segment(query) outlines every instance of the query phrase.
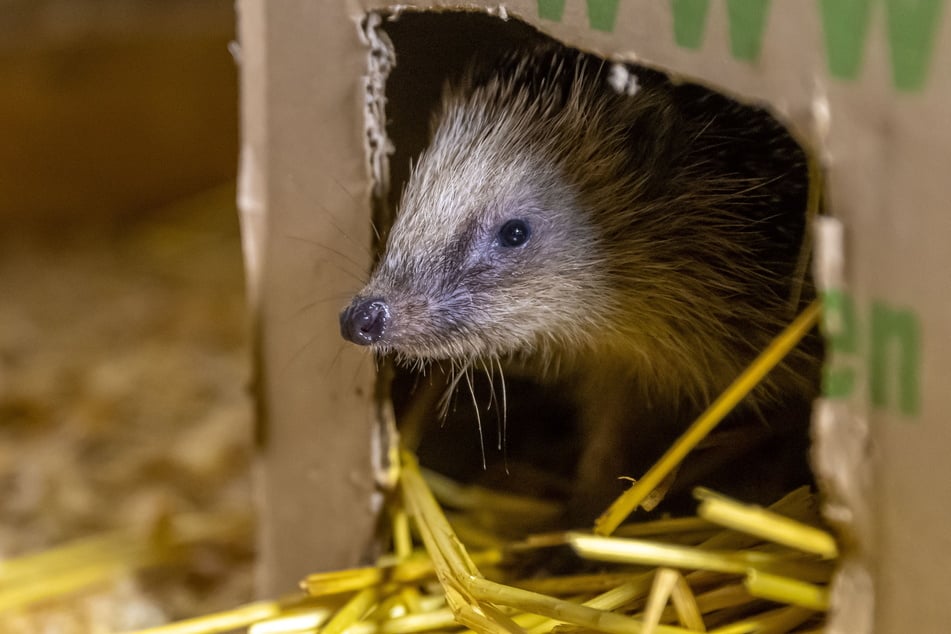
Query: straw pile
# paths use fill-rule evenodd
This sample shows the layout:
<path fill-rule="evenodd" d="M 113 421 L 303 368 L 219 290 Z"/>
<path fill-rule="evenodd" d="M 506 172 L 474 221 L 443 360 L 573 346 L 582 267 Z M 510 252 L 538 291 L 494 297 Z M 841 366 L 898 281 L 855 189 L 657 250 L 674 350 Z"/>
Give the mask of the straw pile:
<path fill-rule="evenodd" d="M 624 524 L 626 517 L 641 504 L 718 422 L 817 322 L 820 307 L 813 305 L 712 405 L 654 467 L 607 510 L 593 530 L 531 535 L 521 541 L 501 541 L 466 522 L 466 509 L 491 508 L 500 522 L 512 524 L 554 511 L 544 502 L 457 484 L 423 471 L 407 451 L 399 456 L 399 484 L 389 508 L 391 549 L 375 566 L 312 575 L 302 582 L 304 593 L 276 601 L 254 603 L 234 610 L 148 630 L 139 634 L 209 634 L 247 627 L 250 634 L 283 634 L 313 632 L 358 634 L 469 631 L 492 634 L 558 632 L 654 633 L 713 632 L 720 634 L 820 631 L 829 603 L 829 586 L 838 553 L 834 538 L 822 528 L 815 498 L 806 488 L 793 491 L 767 509 L 746 505 L 707 490 L 697 489 L 698 516 Z M 583 573 L 553 574 L 543 562 L 574 557 Z M 460 511 L 450 522 L 437 497 Z"/>

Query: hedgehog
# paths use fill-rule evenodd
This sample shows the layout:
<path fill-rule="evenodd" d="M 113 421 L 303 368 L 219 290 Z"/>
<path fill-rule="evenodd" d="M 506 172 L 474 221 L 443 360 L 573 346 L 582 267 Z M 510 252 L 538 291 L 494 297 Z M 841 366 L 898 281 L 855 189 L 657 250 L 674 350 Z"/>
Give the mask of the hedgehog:
<path fill-rule="evenodd" d="M 418 367 L 449 361 L 456 368 L 508 368 L 569 389 L 577 405 L 585 441 L 577 471 L 578 499 L 601 498 L 605 483 L 627 472 L 626 454 L 678 432 L 734 379 L 812 296 L 803 272 L 808 181 L 806 154 L 781 124 L 763 108 L 744 105 L 699 85 L 675 82 L 659 71 L 617 63 L 559 45 L 541 45 L 507 52 L 492 63 L 476 65 L 446 87 L 434 118 L 430 143 L 414 164 L 382 255 L 369 280 L 339 316 L 343 338 Z M 813 344 L 799 349 L 750 395 L 743 407 L 769 420 L 769 412 L 792 400 L 806 402 L 816 394 L 818 354 Z"/>

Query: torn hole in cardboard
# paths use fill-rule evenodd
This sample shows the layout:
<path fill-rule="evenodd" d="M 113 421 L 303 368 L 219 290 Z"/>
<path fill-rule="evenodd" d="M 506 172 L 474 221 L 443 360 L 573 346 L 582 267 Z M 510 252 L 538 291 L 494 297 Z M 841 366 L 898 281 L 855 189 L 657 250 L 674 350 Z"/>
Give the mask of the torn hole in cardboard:
<path fill-rule="evenodd" d="M 367 110 L 370 165 L 375 180 L 374 221 L 379 230 L 378 251 L 382 249 L 413 159 L 426 146 L 429 123 L 446 79 L 459 76 L 472 58 L 506 46 L 520 46 L 549 38 L 515 19 L 504 21 L 483 13 L 433 13 L 402 11 L 393 14 L 369 13 L 363 27 L 370 53 Z M 381 404 L 380 417 L 387 427 L 399 422 L 404 440 L 419 453 L 422 463 L 462 481 L 532 488 L 539 485 L 539 473 L 556 473 L 557 477 L 546 481 L 543 493 L 569 497 L 574 471 L 564 465 L 577 465 L 582 434 L 575 406 L 563 391 L 507 374 L 508 409 L 504 441 L 496 442 L 493 424 L 503 427 L 490 413 L 477 421 L 464 382 L 449 406 L 443 423 L 425 428 L 409 428 L 403 424 L 407 413 L 435 399 L 433 395 L 446 388 L 447 378 L 398 369 L 387 360 L 380 369 L 377 395 Z M 618 91 L 629 95 L 637 92 L 636 74 L 614 73 Z M 483 397 L 496 387 L 479 372 L 470 391 Z M 797 267 L 797 275 L 806 275 L 807 252 Z M 521 419 L 543 421 L 534 427 Z M 660 447 L 668 438 L 655 439 Z M 515 396 L 525 397 L 521 406 Z M 654 456 L 641 461 L 649 465 Z M 523 461 L 530 466 L 521 472 Z M 385 471 L 387 460 L 379 461 Z"/>

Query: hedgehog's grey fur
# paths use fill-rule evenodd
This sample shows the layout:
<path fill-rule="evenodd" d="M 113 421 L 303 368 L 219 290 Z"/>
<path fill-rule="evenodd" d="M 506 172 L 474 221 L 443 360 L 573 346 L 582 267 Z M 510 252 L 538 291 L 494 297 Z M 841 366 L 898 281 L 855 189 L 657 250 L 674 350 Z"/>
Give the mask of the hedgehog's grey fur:
<path fill-rule="evenodd" d="M 415 164 L 379 266 L 358 298 L 385 298 L 392 318 L 375 350 L 407 360 L 449 359 L 465 364 L 515 360 L 539 373 L 572 379 L 580 387 L 584 418 L 625 419 L 633 408 L 675 417 L 692 415 L 728 384 L 792 317 L 798 307 L 790 299 L 805 227 L 806 169 L 802 152 L 770 115 L 737 104 L 698 86 L 673 84 L 660 73 L 635 68 L 640 87 L 632 97 L 610 87 L 606 62 L 562 47 L 544 46 L 474 70 L 446 91 L 430 145 Z M 808 396 L 814 388 L 815 359 L 804 353 L 777 371 L 754 398 L 762 404 L 789 392 Z M 532 231 L 529 241 L 518 249 L 501 247 L 496 233 L 512 217 L 529 221 Z M 592 424 L 609 431 L 591 443 L 611 444 L 620 424 Z M 590 469 L 612 468 L 597 457 Z"/>

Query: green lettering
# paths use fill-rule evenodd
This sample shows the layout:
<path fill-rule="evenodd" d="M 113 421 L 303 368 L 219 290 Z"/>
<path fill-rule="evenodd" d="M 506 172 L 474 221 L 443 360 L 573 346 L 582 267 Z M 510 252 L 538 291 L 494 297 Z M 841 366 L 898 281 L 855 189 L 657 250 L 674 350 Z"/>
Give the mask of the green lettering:
<path fill-rule="evenodd" d="M 538 13 L 541 18 L 554 21 L 561 21 L 565 7 L 566 0 L 537 0 Z"/>
<path fill-rule="evenodd" d="M 609 32 L 613 31 L 615 24 L 619 6 L 620 0 L 587 0 L 588 17 L 591 28 L 598 30 Z"/>
<path fill-rule="evenodd" d="M 820 0 L 819 4 L 828 68 L 833 76 L 846 79 L 853 79 L 857 76 L 861 63 L 863 47 L 867 37 L 871 4 L 869 0 Z"/>
<path fill-rule="evenodd" d="M 898 89 L 904 91 L 920 91 L 924 86 L 934 46 L 935 36 L 940 21 L 939 12 L 943 5 L 943 0 L 887 0 L 888 34 L 891 56 L 893 82 Z"/>
<path fill-rule="evenodd" d="M 885 0 L 887 21 L 887 30 L 892 70 L 893 83 L 900 91 L 919 91 L 924 85 L 931 59 L 943 0 Z M 855 79 L 860 71 L 864 47 L 868 35 L 872 2 L 868 0 L 820 0 L 819 4 L 829 71 L 833 76 L 845 79 Z"/>
<path fill-rule="evenodd" d="M 830 398 L 843 398 L 850 395 L 855 387 L 855 369 L 841 364 L 843 355 L 852 355 L 858 353 L 858 327 L 854 304 L 851 297 L 839 291 L 828 291 L 823 294 L 822 330 L 831 353 L 823 369 L 823 393 Z"/>
<path fill-rule="evenodd" d="M 889 383 L 897 383 L 898 397 L 898 409 L 904 414 L 910 416 L 917 415 L 920 409 L 920 378 L 921 340 L 920 328 L 916 315 L 910 311 L 893 309 L 880 302 L 874 302 L 872 306 L 871 323 L 871 345 L 869 363 L 869 384 L 870 396 L 873 406 L 884 408 L 889 406 Z"/>
<path fill-rule="evenodd" d="M 730 30 L 731 53 L 737 59 L 748 61 L 753 61 L 758 58 L 761 50 L 766 21 L 770 0 L 728 0 L 727 5 Z"/>
<path fill-rule="evenodd" d="M 611 32 L 615 26 L 620 0 L 587 0 L 587 8 L 590 27 L 596 30 Z M 566 0 L 537 0 L 538 15 L 542 18 L 554 21 L 561 21 L 565 10 Z"/>
<path fill-rule="evenodd" d="M 924 87 L 933 55 L 944 0 L 884 0 L 887 20 L 887 32 L 893 83 L 900 91 L 919 91 Z M 875 0 L 818 0 L 828 70 L 833 77 L 850 80 L 856 78 L 860 72 Z M 771 0 L 727 0 L 731 53 L 737 60 L 755 61 L 760 55 Z M 675 41 L 678 46 L 698 50 L 702 46 L 710 0 L 670 0 Z M 614 30 L 621 0 L 586 0 L 590 28 L 609 32 Z M 537 0 L 538 15 L 543 19 L 562 21 L 567 0 Z"/>
<path fill-rule="evenodd" d="M 676 44 L 684 48 L 697 49 L 701 47 L 704 31 L 706 18 L 709 6 L 709 0 L 671 0 L 671 7 L 673 18 L 674 35 Z"/>
<path fill-rule="evenodd" d="M 737 59 L 752 61 L 759 57 L 761 49 L 770 0 L 727 0 L 731 53 Z M 698 49 L 702 43 L 710 0 L 671 0 L 675 43 L 685 48 Z"/>

